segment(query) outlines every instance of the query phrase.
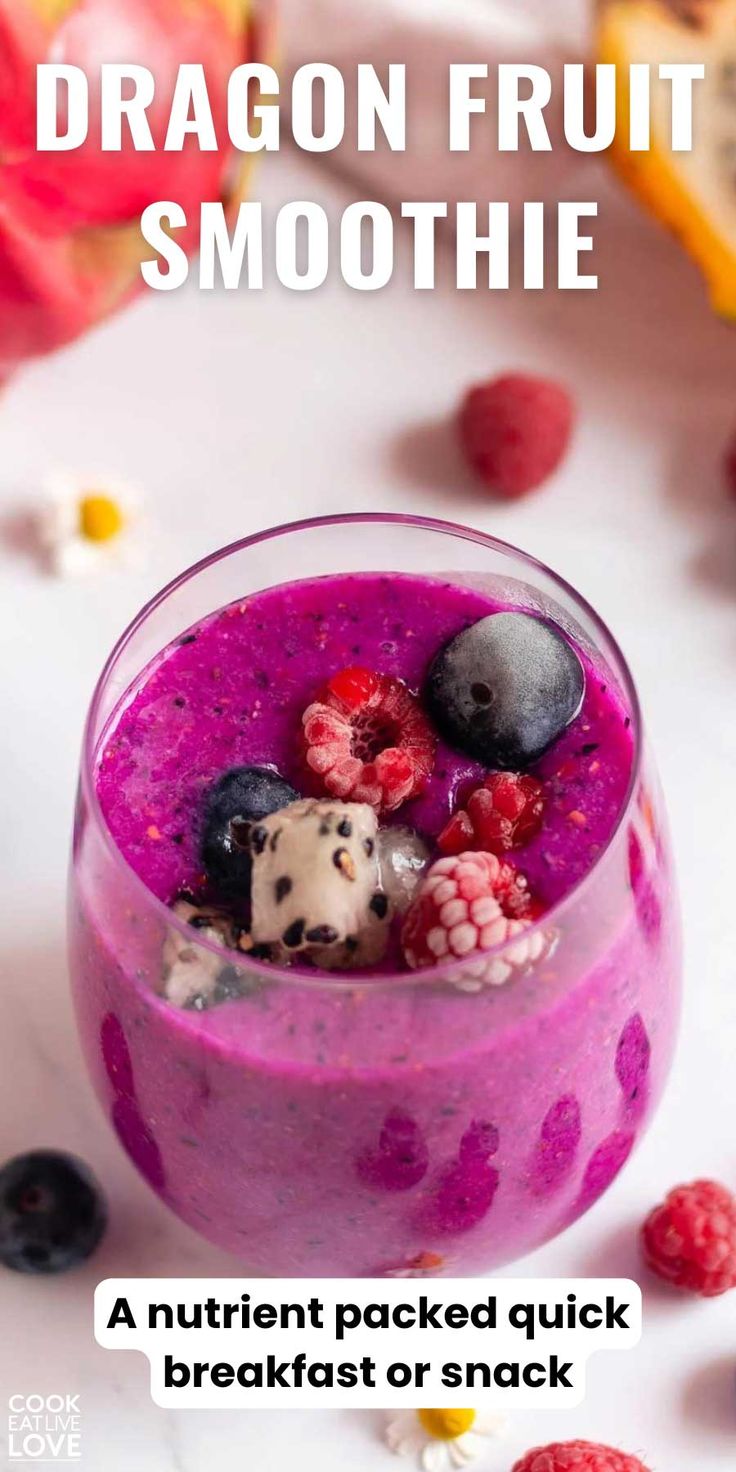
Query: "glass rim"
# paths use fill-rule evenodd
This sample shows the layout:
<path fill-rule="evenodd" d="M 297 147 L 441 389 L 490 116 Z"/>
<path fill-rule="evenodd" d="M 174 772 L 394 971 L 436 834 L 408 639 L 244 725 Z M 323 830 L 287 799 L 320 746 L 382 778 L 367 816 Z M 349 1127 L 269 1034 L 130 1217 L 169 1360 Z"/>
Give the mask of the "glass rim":
<path fill-rule="evenodd" d="M 149 889 L 118 847 L 104 815 L 94 781 L 98 746 L 95 727 L 107 685 L 119 659 L 136 633 L 172 595 L 203 572 L 235 554 L 287 534 L 366 524 L 409 527 L 467 541 L 514 559 L 551 581 L 588 618 L 618 664 L 617 673 L 630 706 L 634 740 L 632 762 L 627 789 L 613 829 L 588 870 L 550 909 L 529 924 L 525 932 L 529 937 L 544 933 L 578 904 L 616 843 L 630 811 L 641 772 L 643 745 L 642 713 L 636 684 L 622 649 L 595 608 L 568 581 L 535 556 L 502 539 L 464 525 L 437 518 L 402 513 L 354 512 L 330 514 L 283 523 L 248 535 L 211 552 L 179 573 L 146 601 L 115 642 L 95 684 L 83 730 L 80 784 L 86 807 L 115 865 L 124 870 L 148 910 L 159 916 L 164 925 L 198 947 L 233 964 L 233 949 L 198 935 L 193 943 L 191 927 Z M 238 963 L 263 979 L 290 986 L 347 991 L 364 988 L 393 990 L 398 986 L 452 983 L 467 967 L 467 957 L 413 970 L 375 973 L 359 972 L 294 971 L 291 967 L 253 959 L 244 951 Z M 502 942 L 481 954 L 491 960 L 518 944 L 518 936 Z"/>

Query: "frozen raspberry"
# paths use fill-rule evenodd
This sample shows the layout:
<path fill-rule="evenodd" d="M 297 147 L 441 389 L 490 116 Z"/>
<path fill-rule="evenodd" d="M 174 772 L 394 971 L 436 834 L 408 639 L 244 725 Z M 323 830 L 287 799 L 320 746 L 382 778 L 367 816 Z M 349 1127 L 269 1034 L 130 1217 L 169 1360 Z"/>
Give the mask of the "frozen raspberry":
<path fill-rule="evenodd" d="M 664 1202 L 651 1213 L 643 1227 L 642 1242 L 646 1263 L 656 1274 L 677 1286 L 705 1297 L 717 1296 L 736 1286 L 736 1198 L 724 1187 L 712 1181 L 703 1180 L 672 1189 Z"/>
<path fill-rule="evenodd" d="M 438 838 L 438 846 L 444 854 L 456 854 L 469 849 L 477 849 L 499 855 L 527 843 L 538 831 L 541 825 L 544 803 L 542 786 L 534 777 L 510 772 L 498 772 L 490 775 L 469 797 L 466 810 L 457 811 Z"/>
<path fill-rule="evenodd" d="M 569 443 L 574 417 L 572 400 L 567 390 L 553 382 L 532 375 L 510 374 L 470 388 L 461 407 L 459 421 L 460 436 L 469 461 L 489 487 L 502 497 L 513 499 L 538 487 L 560 464 Z"/>
<path fill-rule="evenodd" d="M 643 1463 L 637 1458 L 600 1444 L 584 1441 L 573 1441 L 564 1443 L 556 1443 L 530 1451 L 514 1465 L 512 1472 L 649 1472 Z"/>
<path fill-rule="evenodd" d="M 504 957 L 474 965 L 473 974 L 480 983 L 499 984 L 507 981 L 513 969 L 522 969 L 545 953 L 547 942 L 543 936 L 529 933 L 529 922 L 524 917 L 530 909 L 530 899 L 525 878 L 493 854 L 467 851 L 459 856 L 442 858 L 431 867 L 405 919 L 401 935 L 402 948 L 406 962 L 413 969 L 455 959 L 469 959 L 518 938 L 518 944 L 510 948 Z"/>
<path fill-rule="evenodd" d="M 378 813 L 390 813 L 422 790 L 433 768 L 437 740 L 417 700 L 401 680 L 356 667 L 343 670 L 331 678 L 319 699 L 304 711 L 303 724 L 307 764 L 325 792 L 340 799 L 370 804 Z"/>
<path fill-rule="evenodd" d="M 472 822 L 467 812 L 460 808 L 451 818 L 439 835 L 437 842 L 440 850 L 444 855 L 455 856 L 471 850 L 475 840 L 475 834 Z"/>

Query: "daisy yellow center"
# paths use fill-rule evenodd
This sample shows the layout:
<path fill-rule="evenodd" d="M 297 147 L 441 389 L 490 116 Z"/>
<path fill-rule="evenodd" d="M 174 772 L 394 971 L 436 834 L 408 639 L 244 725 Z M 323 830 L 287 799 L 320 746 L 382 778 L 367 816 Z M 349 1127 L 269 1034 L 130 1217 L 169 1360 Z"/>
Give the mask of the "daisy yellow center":
<path fill-rule="evenodd" d="M 471 1429 L 476 1418 L 476 1410 L 466 1409 L 422 1409 L 417 1412 L 419 1421 L 427 1433 L 433 1438 L 443 1440 L 454 1440 L 466 1433 Z"/>
<path fill-rule="evenodd" d="M 92 493 L 86 495 L 81 499 L 79 507 L 79 522 L 82 536 L 93 542 L 107 542 L 119 534 L 122 529 L 124 520 L 121 509 L 114 499 L 103 494 Z"/>

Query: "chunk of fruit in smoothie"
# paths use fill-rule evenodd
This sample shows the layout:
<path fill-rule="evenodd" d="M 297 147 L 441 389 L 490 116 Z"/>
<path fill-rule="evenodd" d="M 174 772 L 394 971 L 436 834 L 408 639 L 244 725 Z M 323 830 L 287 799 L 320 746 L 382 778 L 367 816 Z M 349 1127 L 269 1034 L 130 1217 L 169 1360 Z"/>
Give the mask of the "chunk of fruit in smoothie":
<path fill-rule="evenodd" d="M 546 622 L 521 612 L 506 612 L 489 615 L 455 637 L 433 660 L 426 685 L 426 700 L 434 720 L 450 744 L 490 767 L 522 769 L 540 758 L 578 714 L 584 697 L 585 679 L 582 663 L 569 642 Z"/>

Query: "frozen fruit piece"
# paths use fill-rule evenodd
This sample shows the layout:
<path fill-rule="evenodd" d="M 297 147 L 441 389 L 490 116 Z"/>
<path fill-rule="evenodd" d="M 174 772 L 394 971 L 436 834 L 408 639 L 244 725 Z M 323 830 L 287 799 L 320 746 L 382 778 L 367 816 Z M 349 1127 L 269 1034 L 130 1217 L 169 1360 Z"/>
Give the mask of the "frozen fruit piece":
<path fill-rule="evenodd" d="M 186 899 L 178 899 L 172 907 L 173 913 L 187 924 L 191 931 L 191 939 L 172 928 L 166 936 L 163 951 L 163 988 L 166 999 L 176 1006 L 200 1011 L 217 1002 L 242 993 L 245 984 L 236 986 L 233 973 L 235 968 L 216 953 L 197 943 L 202 940 L 232 949 L 238 948 L 243 932 L 232 919 L 211 907 L 198 907 Z"/>
<path fill-rule="evenodd" d="M 0 1262 L 16 1271 L 32 1274 L 48 1274 L 66 1271 L 89 1258 L 99 1243 L 107 1224 L 107 1211 L 100 1188 L 88 1167 L 70 1155 L 53 1151 L 37 1150 L 14 1158 L 0 1170 Z"/>
<path fill-rule="evenodd" d="M 548 940 L 538 932 L 530 930 L 528 922 L 519 917 L 530 904 L 525 879 L 493 854 L 471 852 L 437 861 L 430 869 L 405 919 L 401 935 L 401 943 L 406 962 L 413 969 L 461 960 L 469 962 L 466 979 L 479 985 L 499 985 L 507 981 L 515 970 L 521 970 L 540 958 L 548 949 Z M 511 942 L 503 956 L 479 960 L 485 952 Z"/>
<path fill-rule="evenodd" d="M 376 813 L 369 805 L 322 800 L 302 800 L 252 826 L 250 840 L 253 862 L 252 887 L 252 940 L 272 947 L 278 960 L 306 954 L 317 965 L 330 970 L 375 964 L 385 952 L 389 931 L 390 903 L 381 883 L 378 858 Z"/>
<path fill-rule="evenodd" d="M 227 771 L 207 792 L 201 844 L 201 859 L 206 874 L 215 891 L 225 897 L 247 899 L 250 883 L 250 853 L 247 840 L 249 826 L 298 799 L 298 794 L 279 774 L 270 768 L 257 766 L 240 766 Z"/>
<path fill-rule="evenodd" d="M 650 1472 L 638 1458 L 600 1444 L 584 1441 L 571 1441 L 563 1443 L 555 1443 L 532 1450 L 515 1463 L 512 1472 Z"/>
<path fill-rule="evenodd" d="M 586 683 L 582 663 L 572 647 L 560 633 L 541 619 L 518 611 L 490 614 L 459 634 L 438 652 L 430 668 L 426 685 L 426 702 L 440 731 L 452 745 L 488 766 L 506 769 L 524 768 L 543 754 L 580 711 Z"/>
<path fill-rule="evenodd" d="M 459 809 L 439 836 L 437 845 L 444 854 L 456 854 L 473 848 L 498 855 L 525 844 L 540 830 L 544 806 L 543 786 L 532 776 L 509 772 L 492 773 L 468 798 L 467 810 Z"/>
<path fill-rule="evenodd" d="M 437 841 L 441 853 L 448 856 L 455 856 L 472 849 L 475 837 L 473 825 L 466 811 L 460 808 L 450 819 L 441 832 Z"/>
<path fill-rule="evenodd" d="M 422 790 L 434 766 L 436 738 L 417 700 L 402 681 L 358 667 L 344 669 L 332 677 L 318 699 L 302 715 L 307 764 L 311 772 L 326 792 L 341 799 L 370 804 L 378 813 L 390 813 Z"/>
<path fill-rule="evenodd" d="M 736 213 L 733 202 L 733 151 L 736 140 L 736 99 L 732 83 L 736 49 L 736 0 L 600 0 L 597 59 L 616 68 L 618 128 L 610 156 L 624 179 L 643 204 L 671 231 L 700 266 L 708 282 L 714 309 L 729 318 L 736 318 Z M 670 83 L 658 76 L 658 65 L 665 59 L 672 64 L 704 63 L 704 75 L 697 85 L 697 116 L 690 149 L 673 150 Z M 651 135 L 647 149 L 629 149 L 630 67 L 633 63 L 651 67 Z"/>
<path fill-rule="evenodd" d="M 736 1197 L 722 1185 L 709 1180 L 701 1180 L 677 1187 L 670 1192 L 665 1201 L 650 1214 L 643 1228 L 642 1239 L 646 1262 L 654 1272 L 674 1285 L 705 1297 L 717 1296 L 736 1286 Z"/>
<path fill-rule="evenodd" d="M 526 374 L 509 374 L 471 388 L 461 406 L 459 425 L 461 440 L 470 463 L 490 488 L 502 497 L 514 499 L 538 487 L 560 464 L 569 443 L 574 417 L 572 400 L 566 389 L 557 383 Z"/>
<path fill-rule="evenodd" d="M 396 913 L 403 914 L 408 908 L 429 865 L 430 857 L 428 846 L 416 831 L 404 824 L 382 829 L 378 835 L 379 863 L 382 885 Z"/>

